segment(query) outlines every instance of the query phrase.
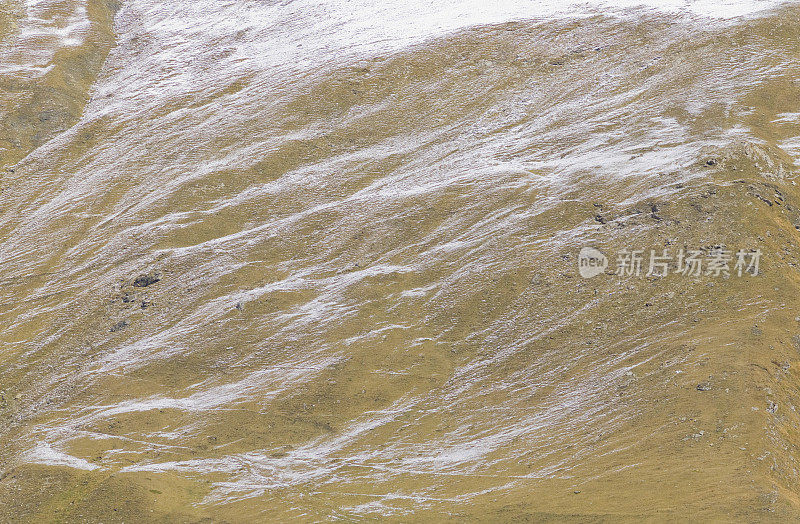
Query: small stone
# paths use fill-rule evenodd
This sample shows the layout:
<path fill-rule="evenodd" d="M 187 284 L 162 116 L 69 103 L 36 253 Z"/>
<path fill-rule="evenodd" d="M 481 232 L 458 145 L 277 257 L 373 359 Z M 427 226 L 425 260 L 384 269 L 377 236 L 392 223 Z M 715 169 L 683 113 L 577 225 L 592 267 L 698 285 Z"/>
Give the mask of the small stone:
<path fill-rule="evenodd" d="M 134 280 L 133 285 L 135 287 L 147 287 L 151 285 L 160 281 L 160 274 L 147 274 L 145 275 L 141 275 Z"/>
<path fill-rule="evenodd" d="M 708 391 L 712 388 L 710 382 L 702 382 L 695 387 L 699 391 Z"/>
<path fill-rule="evenodd" d="M 122 330 L 129 326 L 128 325 L 127 321 L 123 320 L 111 327 L 110 332 L 117 332 Z"/>

